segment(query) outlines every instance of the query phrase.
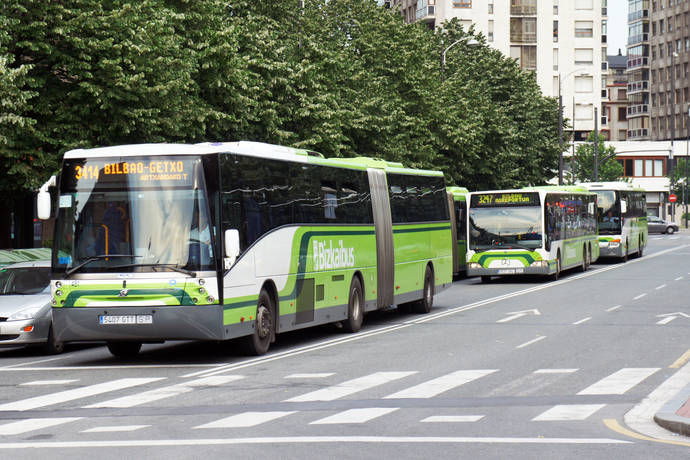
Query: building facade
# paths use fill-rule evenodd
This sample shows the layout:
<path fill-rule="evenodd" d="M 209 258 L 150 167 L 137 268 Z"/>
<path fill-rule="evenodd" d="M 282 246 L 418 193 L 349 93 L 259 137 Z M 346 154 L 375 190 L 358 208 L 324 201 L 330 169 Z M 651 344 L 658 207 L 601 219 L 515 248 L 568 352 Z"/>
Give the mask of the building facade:
<path fill-rule="evenodd" d="M 607 87 L 602 72 L 607 70 L 606 19 L 606 0 L 390 0 L 390 6 L 399 10 L 407 22 L 423 22 L 434 28 L 441 26 L 445 21 L 456 18 L 467 27 L 473 26 L 487 38 L 488 43 L 508 56 L 515 58 L 522 68 L 535 72 L 536 79 L 544 95 L 555 97 L 562 96 L 564 117 L 570 120 L 569 125 L 574 127 L 574 140 L 585 140 L 594 127 L 595 111 L 598 117 L 602 115 L 602 91 Z M 603 117 L 597 121 L 605 121 Z"/>
<path fill-rule="evenodd" d="M 604 99 L 603 106 L 603 114 L 600 134 L 608 141 L 623 141 L 627 140 L 628 123 L 627 118 L 629 112 L 627 94 L 627 77 L 626 72 L 628 58 L 620 54 L 613 56 L 608 56 L 608 71 L 605 78 L 606 84 L 605 88 L 601 94 Z"/>
<path fill-rule="evenodd" d="M 628 140 L 651 140 L 650 118 L 650 21 L 649 0 L 628 0 L 628 40 L 627 53 L 628 57 L 627 70 L 628 81 L 627 86 L 627 92 L 629 104 L 628 109 Z"/>

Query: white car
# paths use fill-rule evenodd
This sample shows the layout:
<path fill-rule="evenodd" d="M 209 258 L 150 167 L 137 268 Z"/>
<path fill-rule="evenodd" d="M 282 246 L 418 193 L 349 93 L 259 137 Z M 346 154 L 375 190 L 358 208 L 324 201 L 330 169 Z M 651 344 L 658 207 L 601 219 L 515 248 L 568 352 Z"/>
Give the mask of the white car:
<path fill-rule="evenodd" d="M 62 353 L 65 344 L 55 340 L 52 327 L 52 312 L 50 302 L 50 261 L 34 261 L 18 263 L 0 268 L 0 347 L 6 347 L 28 345 L 40 345 L 47 353 L 54 354 Z"/>

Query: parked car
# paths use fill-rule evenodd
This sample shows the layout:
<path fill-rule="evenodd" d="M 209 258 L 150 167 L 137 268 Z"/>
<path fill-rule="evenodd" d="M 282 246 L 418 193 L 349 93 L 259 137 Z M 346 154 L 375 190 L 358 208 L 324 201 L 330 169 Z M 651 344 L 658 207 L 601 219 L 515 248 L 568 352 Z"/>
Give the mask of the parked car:
<path fill-rule="evenodd" d="M 50 261 L 34 261 L 17 263 L 0 268 L 0 347 L 5 347 L 27 345 L 40 345 L 46 353 L 55 354 L 61 353 L 65 345 L 55 339 L 52 326 L 52 312 L 50 302 Z"/>
<path fill-rule="evenodd" d="M 672 234 L 679 230 L 679 226 L 674 223 L 668 222 L 661 218 L 656 216 L 648 216 L 648 233 L 661 233 Z"/>

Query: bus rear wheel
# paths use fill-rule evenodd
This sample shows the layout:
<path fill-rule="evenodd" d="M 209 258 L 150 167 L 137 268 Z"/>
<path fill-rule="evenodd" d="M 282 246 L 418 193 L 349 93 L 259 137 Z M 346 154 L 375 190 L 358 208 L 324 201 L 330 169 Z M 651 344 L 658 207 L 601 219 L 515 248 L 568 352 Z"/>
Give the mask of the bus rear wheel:
<path fill-rule="evenodd" d="M 642 240 L 642 238 L 640 238 L 638 252 L 638 258 L 640 258 L 643 256 L 644 246 Z"/>
<path fill-rule="evenodd" d="M 586 246 L 583 246 L 582 265 L 581 270 L 582 272 L 586 272 L 588 270 L 589 266 L 589 258 L 588 251 Z"/>
<path fill-rule="evenodd" d="M 142 344 L 141 342 L 107 342 L 107 347 L 111 354 L 117 358 L 123 359 L 135 357 L 139 352 L 141 348 Z"/>
<path fill-rule="evenodd" d="M 360 330 L 363 322 L 364 311 L 363 304 L 363 293 L 361 283 L 358 277 L 356 276 L 352 279 L 349 292 L 348 307 L 348 318 L 342 323 L 343 329 L 347 332 L 353 333 Z"/>
<path fill-rule="evenodd" d="M 243 348 L 246 354 L 256 356 L 265 354 L 268 350 L 274 334 L 275 326 L 273 313 L 275 309 L 271 297 L 266 290 L 262 290 L 259 297 L 254 325 L 254 330 L 252 334 L 244 338 L 243 344 Z"/>
<path fill-rule="evenodd" d="M 429 313 L 433 307 L 434 291 L 434 281 L 433 272 L 428 264 L 425 271 L 424 282 L 423 295 L 422 299 L 418 301 L 413 304 L 413 311 L 416 313 Z"/>

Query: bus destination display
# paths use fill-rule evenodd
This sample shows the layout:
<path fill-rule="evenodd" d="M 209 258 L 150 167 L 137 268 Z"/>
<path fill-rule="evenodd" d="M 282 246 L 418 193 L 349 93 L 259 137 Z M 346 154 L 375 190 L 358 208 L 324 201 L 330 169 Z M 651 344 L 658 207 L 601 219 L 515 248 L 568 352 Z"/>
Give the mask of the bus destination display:
<path fill-rule="evenodd" d="M 532 193 L 517 192 L 513 193 L 491 193 L 472 195 L 471 200 L 471 207 L 489 207 L 512 206 L 539 206 L 540 202 L 538 193 Z"/>
<path fill-rule="evenodd" d="M 119 161 L 111 159 L 95 159 L 66 161 L 63 176 L 71 187 L 75 188 L 81 186 L 109 186 L 128 183 L 132 185 L 136 184 L 140 186 L 153 185 L 188 185 L 192 180 L 194 168 L 199 159 L 184 158 L 157 158 L 155 159 L 118 159 Z"/>

